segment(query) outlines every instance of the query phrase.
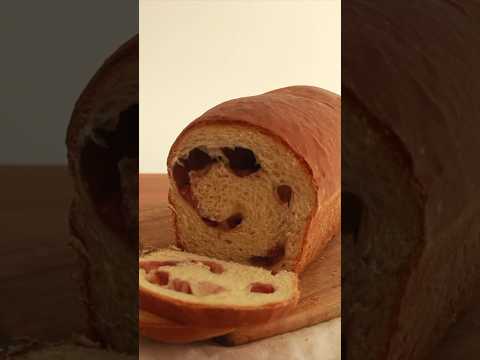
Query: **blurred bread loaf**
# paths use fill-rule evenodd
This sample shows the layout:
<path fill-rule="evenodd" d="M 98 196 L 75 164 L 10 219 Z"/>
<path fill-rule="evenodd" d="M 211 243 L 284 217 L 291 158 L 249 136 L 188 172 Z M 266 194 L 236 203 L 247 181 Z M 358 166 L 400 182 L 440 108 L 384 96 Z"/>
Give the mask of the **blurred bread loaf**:
<path fill-rule="evenodd" d="M 89 314 L 92 332 L 103 344 L 122 352 L 137 352 L 138 346 L 137 276 L 138 242 L 138 37 L 134 37 L 122 46 L 107 59 L 91 80 L 76 103 L 68 130 L 67 140 L 69 167 L 74 183 L 75 195 L 70 212 L 70 226 L 73 244 L 81 258 L 85 301 Z"/>

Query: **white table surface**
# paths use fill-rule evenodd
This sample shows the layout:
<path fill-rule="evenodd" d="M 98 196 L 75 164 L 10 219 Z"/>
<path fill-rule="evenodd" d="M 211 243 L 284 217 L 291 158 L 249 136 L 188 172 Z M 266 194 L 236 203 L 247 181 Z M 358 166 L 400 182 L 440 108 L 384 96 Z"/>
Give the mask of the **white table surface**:
<path fill-rule="evenodd" d="M 172 345 L 157 343 L 144 338 L 140 338 L 140 348 L 139 359 L 144 360 L 248 360 L 312 360 L 316 359 L 329 360 L 341 360 L 341 321 L 339 317 L 307 328 L 246 344 L 232 347 L 227 347 L 211 342 L 201 342 L 185 345 Z"/>

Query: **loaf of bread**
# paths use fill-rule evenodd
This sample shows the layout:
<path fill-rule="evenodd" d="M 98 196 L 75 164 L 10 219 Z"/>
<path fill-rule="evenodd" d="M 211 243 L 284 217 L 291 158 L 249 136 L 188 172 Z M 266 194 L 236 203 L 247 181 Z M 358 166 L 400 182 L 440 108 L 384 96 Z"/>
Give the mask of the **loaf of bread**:
<path fill-rule="evenodd" d="M 264 322 L 284 314 L 295 306 L 299 298 L 298 279 L 295 273 L 283 270 L 277 273 L 261 268 L 224 261 L 172 249 L 161 249 L 142 256 L 139 260 L 139 300 L 141 309 L 183 324 L 202 327 L 215 328 L 235 327 Z"/>
<path fill-rule="evenodd" d="M 190 124 L 179 136 L 172 147 L 168 159 L 168 170 L 171 184 L 169 198 L 175 217 L 177 246 L 191 252 L 238 262 L 300 272 L 340 229 L 340 97 L 322 89 L 306 86 L 294 86 L 276 90 L 260 95 L 227 101 L 208 111 Z"/>
<path fill-rule="evenodd" d="M 81 257 L 86 302 L 93 334 L 104 344 L 119 351 L 136 353 L 138 349 L 137 275 L 138 241 L 138 37 L 135 37 L 118 49 L 100 68 L 81 95 L 75 106 L 67 134 L 69 168 L 74 181 L 75 197 L 70 212 L 70 227 L 73 244 Z"/>
<path fill-rule="evenodd" d="M 158 341 L 162 342 L 179 344 L 182 343 L 189 343 L 213 338 L 224 335 L 234 330 L 233 328 L 217 328 L 193 326 L 178 323 L 158 316 L 140 309 L 139 312 L 139 333 L 143 336 Z"/>
<path fill-rule="evenodd" d="M 346 359 L 409 360 L 424 359 L 443 336 L 447 328 L 471 299 L 475 283 L 480 277 L 480 202 L 477 197 L 480 189 L 479 135 L 480 52 L 478 45 L 480 7 L 476 1 L 412 1 L 408 2 L 351 0 L 344 2 L 342 13 L 342 155 L 342 327 Z"/>

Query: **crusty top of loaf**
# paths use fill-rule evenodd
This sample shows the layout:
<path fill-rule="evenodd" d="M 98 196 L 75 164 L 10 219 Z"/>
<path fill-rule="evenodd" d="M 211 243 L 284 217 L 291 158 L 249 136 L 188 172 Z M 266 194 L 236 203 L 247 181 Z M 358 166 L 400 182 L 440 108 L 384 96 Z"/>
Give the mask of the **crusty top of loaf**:
<path fill-rule="evenodd" d="M 83 129 L 92 125 L 91 121 L 95 122 L 96 119 L 92 119 L 92 115 L 113 110 L 101 108 L 106 103 L 118 113 L 123 110 L 134 101 L 138 102 L 138 35 L 136 35 L 129 40 L 117 49 L 102 65 L 89 82 L 87 86 L 77 101 L 71 117 L 71 121 L 68 128 L 66 141 L 69 151 L 69 160 L 75 159 L 78 155 L 77 153 L 81 144 Z M 127 91 L 124 89 L 128 87 Z"/>
<path fill-rule="evenodd" d="M 239 125 L 252 126 L 267 134 L 272 136 L 289 147 L 312 175 L 314 184 L 318 190 L 318 199 L 319 203 L 327 200 L 339 193 L 340 189 L 340 141 L 341 121 L 340 116 L 341 102 L 339 96 L 331 92 L 312 86 L 292 86 L 268 92 L 260 95 L 240 98 L 227 101 L 209 110 L 186 127 L 177 139 L 176 143 L 181 143 L 180 139 L 194 127 L 205 126 L 221 123 L 235 123 Z M 173 146 L 168 157 L 168 164 L 171 168 L 175 146 Z"/>
<path fill-rule="evenodd" d="M 393 132 L 403 144 L 405 156 L 410 159 L 412 171 L 428 197 L 452 193 L 450 205 L 442 210 L 453 214 L 462 212 L 472 193 L 474 184 L 480 184 L 480 167 L 472 167 L 480 150 L 478 139 L 478 116 L 480 109 L 477 96 L 480 91 L 479 72 L 480 54 L 479 47 L 470 45 L 478 43 L 480 4 L 470 1 L 410 2 L 406 5 L 397 5 L 388 1 L 372 3 L 364 0 L 354 0 L 347 3 L 344 10 L 348 23 L 343 27 L 345 41 L 342 46 L 342 80 L 343 96 L 353 97 L 386 131 Z M 395 97 L 388 90 L 392 83 L 396 88 Z M 375 70 L 375 77 L 371 76 L 370 68 Z"/>

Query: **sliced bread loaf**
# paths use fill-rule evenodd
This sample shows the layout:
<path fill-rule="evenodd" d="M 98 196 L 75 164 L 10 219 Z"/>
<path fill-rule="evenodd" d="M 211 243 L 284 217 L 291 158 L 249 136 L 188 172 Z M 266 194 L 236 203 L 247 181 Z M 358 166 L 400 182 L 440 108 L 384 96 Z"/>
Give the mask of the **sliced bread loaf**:
<path fill-rule="evenodd" d="M 139 262 L 139 294 L 140 308 L 152 313 L 184 324 L 215 328 L 240 326 L 263 322 L 283 314 L 295 306 L 299 298 L 298 279 L 295 273 L 284 271 L 273 273 L 266 269 L 224 261 L 172 249 L 162 249 L 140 257 Z"/>
<path fill-rule="evenodd" d="M 172 147 L 168 159 L 168 170 L 171 182 L 169 199 L 175 214 L 177 245 L 188 251 L 209 256 L 278 269 L 282 268 L 300 272 L 339 230 L 340 218 L 340 96 L 321 89 L 307 86 L 295 86 L 272 91 L 261 95 L 228 101 L 213 108 L 192 123 L 181 133 Z"/>

